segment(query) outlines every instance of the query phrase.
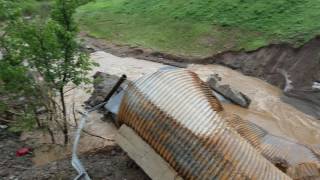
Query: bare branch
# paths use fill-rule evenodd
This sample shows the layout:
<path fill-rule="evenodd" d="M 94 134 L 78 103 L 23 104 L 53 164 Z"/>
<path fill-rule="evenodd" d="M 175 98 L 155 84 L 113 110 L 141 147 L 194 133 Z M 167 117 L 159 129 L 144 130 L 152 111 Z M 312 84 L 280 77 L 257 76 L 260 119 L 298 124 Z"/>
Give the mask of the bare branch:
<path fill-rule="evenodd" d="M 13 120 L 8 120 L 1 117 L 0 116 L 0 121 L 6 122 L 9 123 L 16 122 Z"/>
<path fill-rule="evenodd" d="M 92 133 L 83 129 L 82 132 L 86 134 L 97 138 L 104 139 L 105 140 L 114 142 L 115 140 L 110 138 L 106 138 Z M 68 122 L 69 126 L 70 126 L 74 128 L 77 128 L 77 126 L 72 125 L 69 123 Z"/>
<path fill-rule="evenodd" d="M 72 110 L 75 123 L 76 127 L 78 127 L 77 119 L 75 109 L 75 102 L 73 102 L 72 106 Z"/>
<path fill-rule="evenodd" d="M 77 88 L 77 86 L 71 88 L 70 89 L 65 91 L 64 94 L 66 94 L 66 93 L 71 91 Z"/>

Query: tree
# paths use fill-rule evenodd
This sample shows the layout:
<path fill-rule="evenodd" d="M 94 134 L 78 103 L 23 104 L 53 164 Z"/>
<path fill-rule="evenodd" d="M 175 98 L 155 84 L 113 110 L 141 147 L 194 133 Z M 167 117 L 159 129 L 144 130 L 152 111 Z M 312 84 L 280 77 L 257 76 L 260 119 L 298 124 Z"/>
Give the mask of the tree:
<path fill-rule="evenodd" d="M 19 7 L 18 9 L 17 7 L 17 0 L 10 0 L 12 1 L 6 0 L 0 0 L 0 21 L 4 21 L 11 20 L 17 18 L 20 13 Z"/>
<path fill-rule="evenodd" d="M 47 87 L 54 92 L 58 92 L 62 111 L 62 131 L 64 135 L 64 143 L 68 144 L 68 114 L 65 99 L 65 89 L 66 85 L 72 83 L 76 85 L 89 82 L 87 75 L 91 68 L 96 64 L 90 61 L 89 56 L 81 51 L 80 46 L 76 40 L 78 31 L 77 25 L 73 17 L 79 1 L 73 0 L 57 0 L 55 6 L 52 11 L 52 18 L 44 22 L 40 22 L 37 20 L 31 23 L 29 22 L 22 24 L 17 31 L 26 44 L 26 48 L 22 49 L 27 58 L 31 68 L 35 68 L 38 73 L 43 77 Z"/>
<path fill-rule="evenodd" d="M 9 122 L 19 124 L 15 122 L 23 122 L 23 127 L 29 129 L 33 127 L 35 118 L 33 118 L 35 115 L 35 106 L 39 102 L 32 98 L 35 91 L 34 87 L 34 81 L 30 78 L 28 68 L 23 63 L 23 56 L 20 50 L 24 46 L 23 41 L 13 35 L 15 26 L 20 20 L 19 16 L 21 11 L 17 7 L 17 1 L 0 0 L 0 32 L 0 51 L 2 55 L 0 62 L 0 114 L 3 121 L 8 121 L 6 117 L 13 114 L 18 117 L 13 118 L 18 121 L 14 121 L 11 117 Z M 27 97 L 26 99 L 33 103 L 25 103 L 25 101 L 21 101 L 22 97 Z M 13 113 L 13 109 L 19 108 L 20 113 Z"/>
<path fill-rule="evenodd" d="M 66 85 L 71 84 L 78 85 L 89 82 L 87 75 L 91 68 L 96 64 L 90 61 L 87 54 L 81 52 L 80 47 L 76 39 L 78 31 L 77 25 L 73 17 L 76 8 L 84 1 L 70 0 L 56 0 L 52 13 L 51 18 L 47 19 L 40 18 L 36 18 L 32 20 L 25 20 L 20 16 L 21 14 L 17 4 L 20 0 L 0 0 L 0 50 L 3 54 L 3 58 L 0 61 L 0 97 L 10 97 L 10 102 L 15 102 L 22 97 L 28 100 L 22 104 L 24 104 L 23 118 L 20 122 L 32 127 L 35 122 L 41 128 L 46 129 L 50 134 L 53 142 L 55 142 L 52 129 L 56 127 L 62 130 L 64 137 L 64 143 L 68 144 L 68 114 L 65 99 Z M 40 120 L 37 116 L 37 108 L 44 107 L 47 112 L 47 118 Z M 1 100 L 0 103 L 0 111 L 11 106 L 10 104 Z M 58 94 L 59 103 L 56 102 L 56 94 Z"/>

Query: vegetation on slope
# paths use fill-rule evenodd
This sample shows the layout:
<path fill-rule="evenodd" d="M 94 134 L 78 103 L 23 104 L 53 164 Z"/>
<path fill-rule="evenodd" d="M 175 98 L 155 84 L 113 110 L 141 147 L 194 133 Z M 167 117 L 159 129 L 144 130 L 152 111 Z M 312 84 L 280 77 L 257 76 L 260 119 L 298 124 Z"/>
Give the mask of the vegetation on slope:
<path fill-rule="evenodd" d="M 10 0 L 11 5 L 15 7 L 15 8 L 19 8 L 23 16 L 33 16 L 37 15 L 41 17 L 48 17 L 50 14 L 52 7 L 54 6 L 55 0 L 12 0 L 11 2 Z M 93 1 L 91 0 L 76 0 L 77 5 L 81 4 L 85 4 L 90 1 Z M 0 13 L 0 21 L 4 20 L 5 18 Z M 1 0 L 0 0 L 0 6 L 4 4 L 1 3 L 3 1 Z M 8 9 L 10 7 L 3 7 L 4 9 Z"/>
<path fill-rule="evenodd" d="M 53 0 L 21 0 L 19 3 L 19 5 L 21 9 L 23 14 L 27 16 L 38 15 L 45 17 L 49 15 L 50 11 L 51 8 L 54 2 Z"/>
<path fill-rule="evenodd" d="M 298 45 L 308 40 L 320 32 L 320 0 L 271 0 L 269 1 L 261 0 L 187 0 L 97 0 L 78 9 L 77 17 L 81 25 L 82 29 L 97 37 L 106 39 L 115 43 L 136 45 L 177 54 L 200 56 L 204 56 L 216 53 L 220 51 L 245 49 L 250 50 L 272 43 L 276 43 L 281 41 L 288 42 Z"/>
<path fill-rule="evenodd" d="M 80 2 L 79 0 L 56 0 L 52 7 L 51 16 L 44 18 L 33 18 L 33 15 L 42 15 L 32 12 L 32 18 L 25 18 L 26 14 L 20 11 L 27 7 L 23 4 L 16 4 L 22 0 L 0 0 L 0 16 L 3 22 L 0 35 L 0 48 L 1 52 L 0 63 L 0 121 L 10 125 L 12 131 L 20 131 L 29 130 L 35 128 L 47 131 L 50 135 L 54 144 L 55 142 L 55 132 L 62 131 L 64 139 L 64 144 L 68 144 L 69 140 L 69 119 L 65 97 L 65 93 L 77 86 L 90 82 L 88 78 L 88 74 L 92 67 L 96 64 L 90 60 L 88 55 L 82 51 L 80 45 L 77 40 L 78 30 L 78 26 L 74 19 L 74 14 Z M 42 112 L 39 116 L 39 108 Z M 47 11 L 46 16 L 50 15 Z M 75 87 L 70 88 L 70 85 Z"/>

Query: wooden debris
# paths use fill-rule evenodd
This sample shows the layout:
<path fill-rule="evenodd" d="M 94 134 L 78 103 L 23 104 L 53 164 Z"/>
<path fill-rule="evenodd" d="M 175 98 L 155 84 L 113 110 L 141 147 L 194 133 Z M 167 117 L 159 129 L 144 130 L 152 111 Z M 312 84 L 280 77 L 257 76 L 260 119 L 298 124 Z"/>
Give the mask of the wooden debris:
<path fill-rule="evenodd" d="M 125 125 L 122 125 L 118 132 L 116 137 L 116 141 L 119 145 L 129 156 L 131 158 L 140 166 L 151 179 L 156 180 L 182 180 L 171 166 L 159 155 L 139 136 L 129 127 Z"/>

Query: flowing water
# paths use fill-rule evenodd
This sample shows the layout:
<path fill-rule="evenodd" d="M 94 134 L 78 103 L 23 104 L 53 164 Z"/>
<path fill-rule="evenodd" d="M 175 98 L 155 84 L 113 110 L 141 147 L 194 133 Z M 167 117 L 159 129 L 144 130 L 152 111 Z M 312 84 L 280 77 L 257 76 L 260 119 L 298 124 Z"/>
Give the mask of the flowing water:
<path fill-rule="evenodd" d="M 247 95 L 252 101 L 248 110 L 234 105 L 226 105 L 224 106 L 227 112 L 238 114 L 243 118 L 251 121 L 259 125 L 273 134 L 291 139 L 295 139 L 303 143 L 310 144 L 320 144 L 320 122 L 314 118 L 298 110 L 291 105 L 281 101 L 281 97 L 284 96 L 280 89 L 254 77 L 246 76 L 229 68 L 217 65 L 192 65 L 188 68 L 199 74 L 202 79 L 206 79 L 209 74 L 215 73 L 222 77 L 222 83 L 225 83 Z"/>
<path fill-rule="evenodd" d="M 267 130 L 272 134 L 284 137 L 288 139 L 294 139 L 307 144 L 320 144 L 320 122 L 290 105 L 281 101 L 283 95 L 281 90 L 257 78 L 246 76 L 234 70 L 218 65 L 189 65 L 187 68 L 197 73 L 201 79 L 205 81 L 210 74 L 219 74 L 222 78 L 222 83 L 228 84 L 232 87 L 242 92 L 252 99 L 252 103 L 248 109 L 242 108 L 238 106 L 230 104 L 222 104 L 227 112 L 237 114 L 243 118 L 255 123 Z M 101 65 L 93 69 L 90 75 L 91 76 L 98 71 L 120 76 L 126 74 L 129 80 L 134 80 L 148 73 L 156 72 L 159 68 L 167 66 L 162 64 L 133 58 L 126 58 L 118 57 L 102 51 L 99 51 L 91 54 L 92 61 L 93 60 Z M 117 129 L 110 122 L 106 122 L 101 120 L 102 115 L 96 112 L 92 112 L 85 129 L 91 133 L 109 139 L 113 139 Z M 84 101 L 88 99 L 90 95 L 86 90 L 92 90 L 92 86 L 87 86 L 74 89 L 68 93 L 67 100 L 70 113 L 73 103 L 76 110 L 81 110 Z M 83 152 L 108 145 L 114 144 L 114 142 L 90 136 L 84 135 L 81 140 L 79 148 L 81 152 Z M 45 164 L 45 163 L 62 157 L 61 153 L 56 153 L 55 148 L 52 153 L 45 149 L 39 149 L 35 154 L 34 162 L 39 165 Z M 70 152 L 70 148 L 59 150 L 64 151 L 66 155 Z M 48 138 L 42 138 L 45 136 L 40 136 L 43 141 L 48 141 Z M 71 131 L 71 138 L 74 132 L 75 131 Z"/>

